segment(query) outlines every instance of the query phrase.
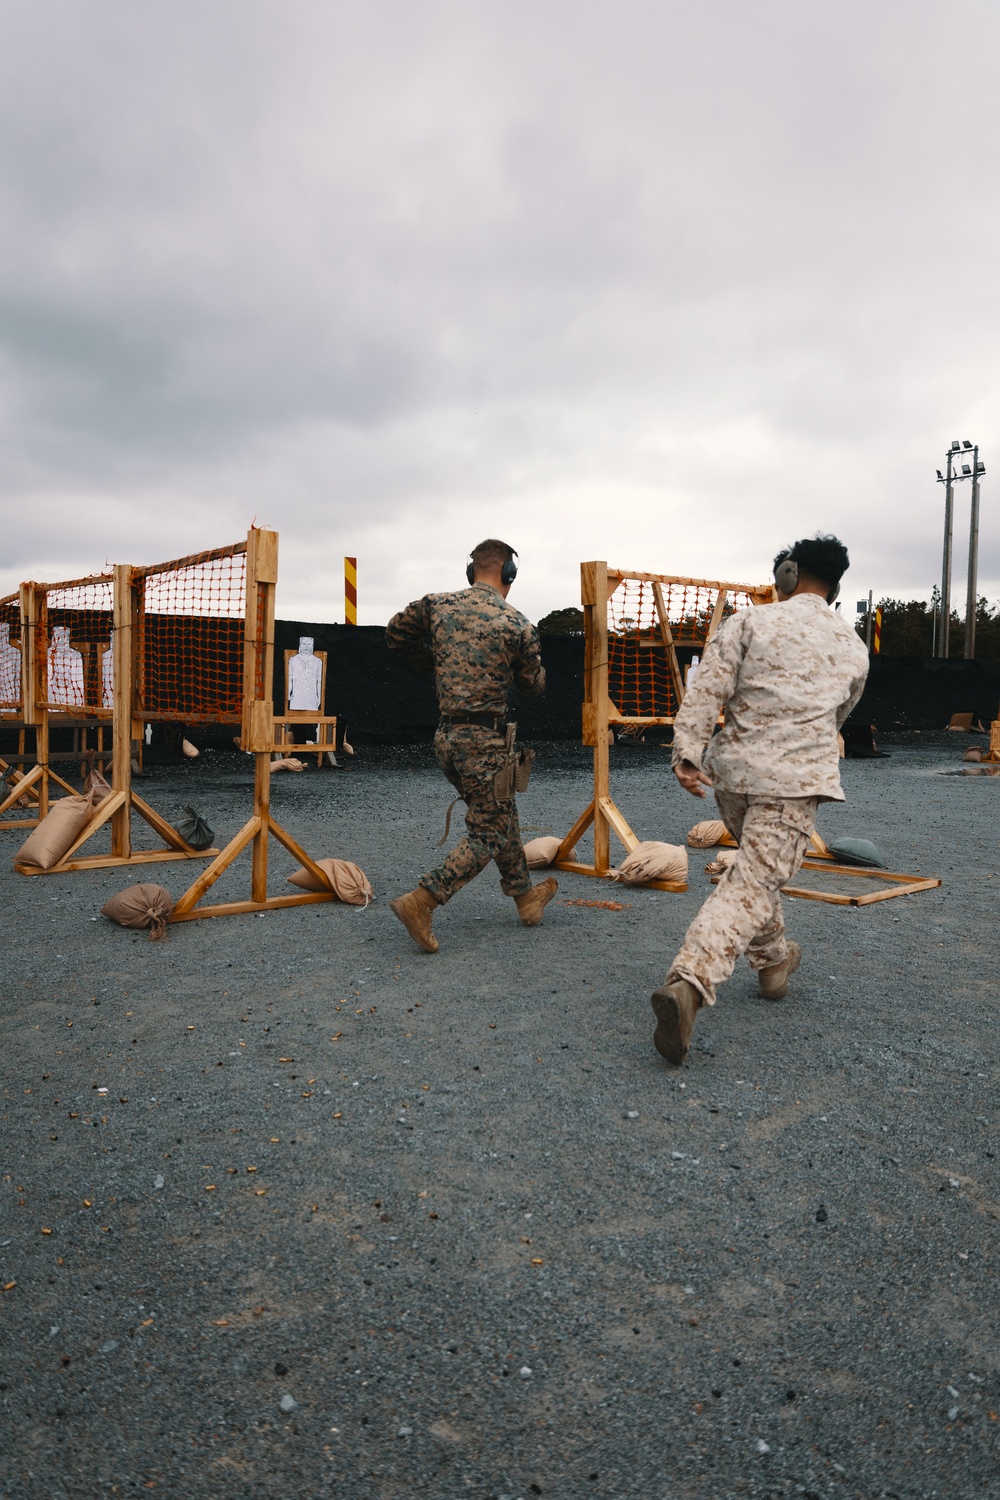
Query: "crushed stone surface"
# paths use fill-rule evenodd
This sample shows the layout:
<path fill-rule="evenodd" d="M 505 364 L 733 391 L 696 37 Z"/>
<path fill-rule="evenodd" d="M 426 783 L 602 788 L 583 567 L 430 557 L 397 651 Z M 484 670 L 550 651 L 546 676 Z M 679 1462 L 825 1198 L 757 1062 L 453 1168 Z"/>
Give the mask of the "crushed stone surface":
<path fill-rule="evenodd" d="M 377 891 L 369 909 L 326 904 L 173 925 L 165 943 L 114 926 L 98 914 L 107 896 L 135 881 L 159 881 L 178 897 L 204 860 L 23 878 L 2 860 L 2 1180 L 0 1184 L 0 1495 L 5 1500 L 123 1495 L 280 1497 L 713 1500 L 787 1496 L 962 1500 L 999 1495 L 1000 1361 L 997 1282 L 997 837 L 1000 779 L 950 775 L 973 736 L 920 734 L 882 740 L 889 758 L 843 764 L 848 804 L 820 809 L 819 832 L 873 838 L 894 871 L 942 876 L 941 889 L 854 909 L 801 899 L 785 909 L 805 955 L 786 1002 L 763 1002 L 745 964 L 698 1021 L 688 1064 L 674 1071 L 654 1053 L 649 999 L 709 885 L 710 851 L 691 851 L 688 893 L 649 892 L 566 874 L 540 928 L 521 927 L 492 867 L 434 918 L 440 954 L 423 955 L 387 906 L 435 861 L 449 790 L 425 745 L 360 752 L 352 768 L 275 777 L 271 812 L 314 855 L 356 860 Z M 227 842 L 251 815 L 252 761 L 236 752 L 210 752 L 188 765 L 150 769 L 136 790 L 167 817 L 191 803 Z M 676 786 L 663 748 L 643 743 L 612 749 L 612 794 L 639 836 L 682 843 L 688 827 L 714 811 Z M 526 835 L 566 832 L 591 795 L 588 751 L 544 744 L 520 811 Z M 246 899 L 251 875 L 245 855 L 209 899 Z M 285 892 L 294 861 L 271 843 L 271 893 Z M 609 899 L 622 910 L 560 903 Z M 25 835 L 2 832 L 8 857 Z"/>

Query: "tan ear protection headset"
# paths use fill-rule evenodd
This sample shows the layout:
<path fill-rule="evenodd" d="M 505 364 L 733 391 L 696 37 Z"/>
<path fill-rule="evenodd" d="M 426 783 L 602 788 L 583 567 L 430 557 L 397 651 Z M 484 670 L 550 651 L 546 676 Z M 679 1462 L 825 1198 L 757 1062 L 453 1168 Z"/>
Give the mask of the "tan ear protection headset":
<path fill-rule="evenodd" d="M 517 575 L 517 564 L 515 560 L 518 555 L 516 551 L 512 549 L 512 556 L 503 562 L 501 569 L 501 582 L 506 586 L 512 584 Z M 473 584 L 475 580 L 475 565 L 470 554 L 466 571 L 466 575 L 469 585 Z"/>
<path fill-rule="evenodd" d="M 798 583 L 799 571 L 797 562 L 789 556 L 777 565 L 774 571 L 775 586 L 782 597 L 787 598 L 793 594 Z M 840 587 L 838 583 L 827 596 L 827 602 L 832 605 L 840 594 Z"/>

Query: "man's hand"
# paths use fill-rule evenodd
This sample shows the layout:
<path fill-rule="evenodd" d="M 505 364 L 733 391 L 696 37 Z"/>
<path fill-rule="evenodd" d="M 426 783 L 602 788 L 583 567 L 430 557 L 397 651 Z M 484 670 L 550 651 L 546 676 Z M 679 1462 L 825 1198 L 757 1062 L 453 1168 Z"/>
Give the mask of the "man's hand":
<path fill-rule="evenodd" d="M 710 778 L 700 769 L 688 761 L 682 761 L 674 767 L 675 775 L 680 783 L 688 792 L 697 797 L 704 798 L 706 794 L 704 788 L 713 786 Z"/>

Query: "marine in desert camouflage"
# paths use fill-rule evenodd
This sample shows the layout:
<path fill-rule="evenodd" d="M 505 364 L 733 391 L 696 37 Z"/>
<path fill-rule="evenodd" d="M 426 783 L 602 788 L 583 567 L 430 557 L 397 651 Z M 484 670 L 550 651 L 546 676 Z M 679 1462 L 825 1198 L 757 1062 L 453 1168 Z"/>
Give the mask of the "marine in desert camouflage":
<path fill-rule="evenodd" d="M 831 609 L 848 562 L 847 549 L 833 536 L 798 542 L 774 561 L 778 602 L 748 610 L 722 624 L 708 647 L 674 724 L 673 768 L 683 787 L 700 797 L 713 786 L 721 818 L 739 843 L 738 855 L 692 923 L 661 987 L 651 999 L 658 1022 L 653 1043 L 667 1060 L 679 1066 L 688 1052 L 696 1009 L 715 1003 L 717 987 L 730 977 L 740 955 L 746 952 L 764 998 L 782 1000 L 802 955 L 798 943 L 786 940 L 779 892 L 803 862 L 819 801 L 842 800 L 837 732 L 861 696 L 868 672 L 868 653 L 851 626 Z M 725 716 L 724 728 L 712 738 L 720 711 Z"/>

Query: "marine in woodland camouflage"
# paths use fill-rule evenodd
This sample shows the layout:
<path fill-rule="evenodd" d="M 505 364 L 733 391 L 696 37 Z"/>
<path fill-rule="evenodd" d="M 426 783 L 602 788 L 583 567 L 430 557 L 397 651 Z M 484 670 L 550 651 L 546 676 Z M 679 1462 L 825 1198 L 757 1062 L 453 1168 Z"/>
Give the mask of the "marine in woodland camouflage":
<path fill-rule="evenodd" d="M 798 594 L 784 601 L 743 611 L 721 625 L 707 649 L 675 720 L 673 765 L 685 760 L 705 770 L 716 788 L 756 796 L 842 800 L 837 732 L 861 696 L 868 672 L 868 652 L 852 627 L 817 594 Z M 725 716 L 725 726 L 713 740 L 713 730 L 720 712 Z"/>
<path fill-rule="evenodd" d="M 512 685 L 529 694 L 541 694 L 546 683 L 536 628 L 490 585 L 478 582 L 466 590 L 425 596 L 392 618 L 387 629 L 387 643 L 415 668 L 433 669 L 440 713 L 460 720 L 463 714 L 495 714 L 499 723 L 506 716 L 508 695 Z M 499 867 L 503 892 L 514 898 L 532 887 L 523 851 L 515 798 L 497 798 L 492 781 L 509 756 L 503 733 L 488 725 L 443 721 L 435 734 L 435 751 L 439 766 L 467 805 L 466 834 L 441 865 L 422 877 L 419 883 L 443 904 L 493 859 Z"/>
<path fill-rule="evenodd" d="M 666 983 L 681 977 L 694 985 L 708 1004 L 715 1004 L 716 988 L 729 978 L 740 955 L 745 951 L 752 969 L 758 970 L 782 963 L 788 955 L 779 890 L 800 868 L 814 827 L 817 797 L 777 799 L 742 795 L 717 789 L 715 794 L 720 814 L 740 846 L 735 862 L 727 869 L 687 930 L 682 947 L 673 962 Z"/>

